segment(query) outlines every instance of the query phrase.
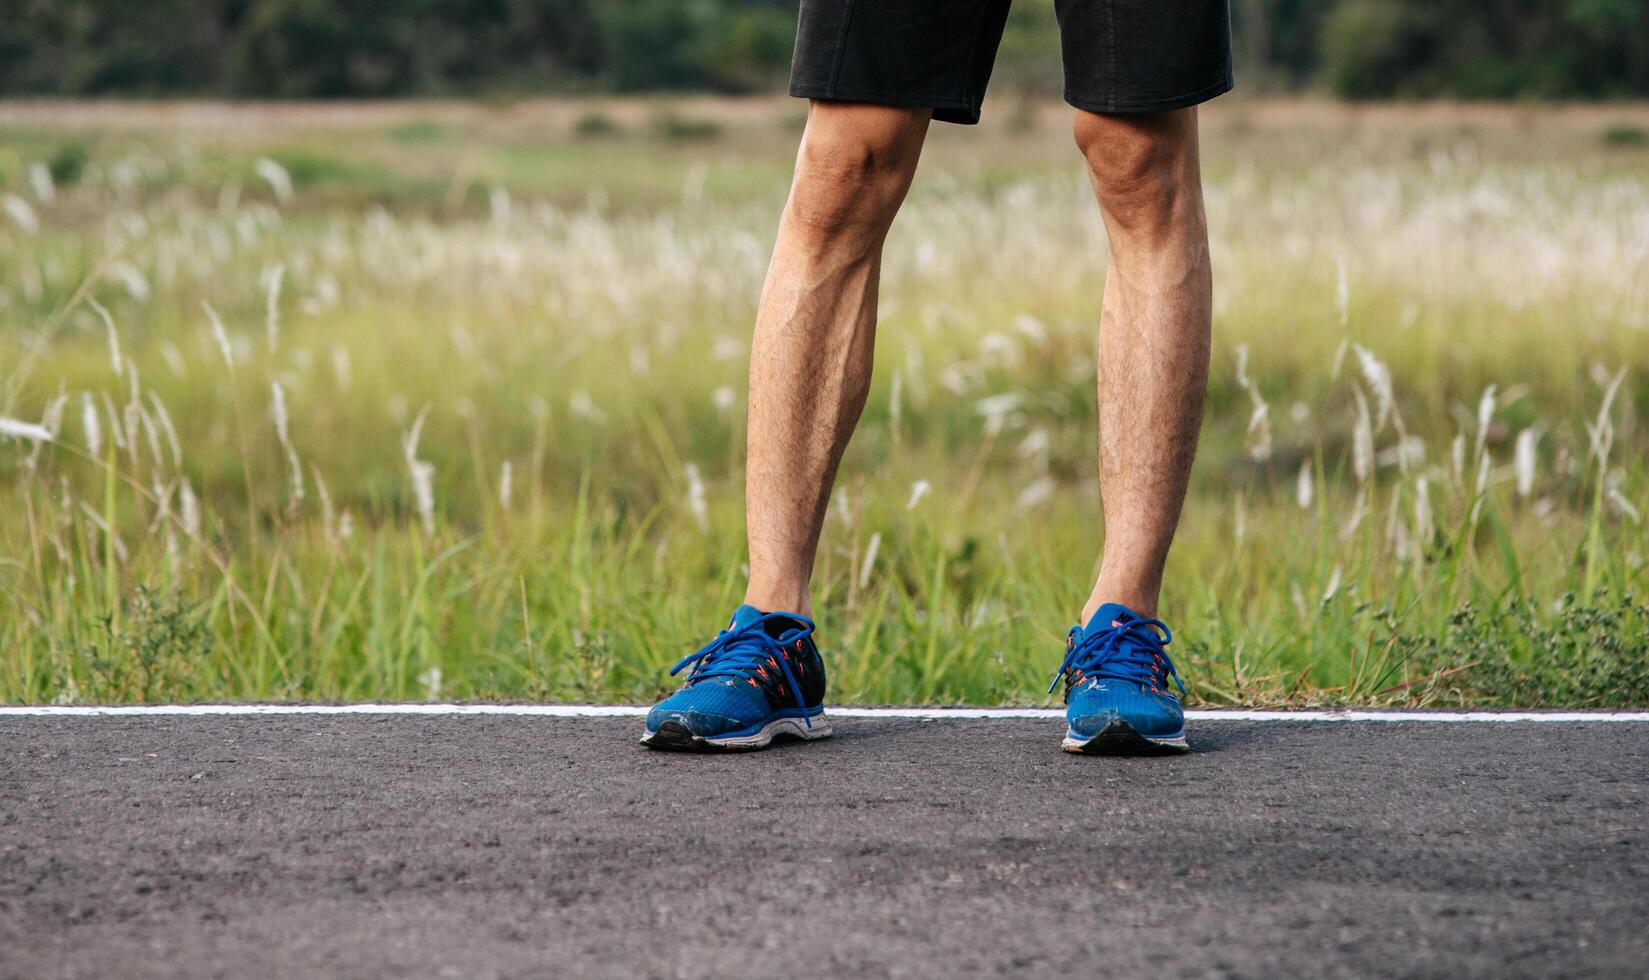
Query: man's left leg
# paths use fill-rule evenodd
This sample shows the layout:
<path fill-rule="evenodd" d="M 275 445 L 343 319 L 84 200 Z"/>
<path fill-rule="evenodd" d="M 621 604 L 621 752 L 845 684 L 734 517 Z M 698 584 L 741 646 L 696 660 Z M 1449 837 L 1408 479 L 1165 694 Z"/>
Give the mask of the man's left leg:
<path fill-rule="evenodd" d="M 1208 369 L 1211 327 L 1211 270 L 1200 182 L 1196 108 L 1168 112 L 1104 115 L 1078 109 L 1074 131 L 1104 217 L 1110 245 L 1098 348 L 1099 467 L 1105 532 L 1101 567 L 1078 627 L 1070 632 L 1064 666 L 1070 726 L 1064 747 L 1072 751 L 1154 748 L 1184 751 L 1183 713 L 1167 682 L 1178 679 L 1164 649 L 1170 634 L 1156 618 L 1164 567 L 1186 492 L 1197 439 Z"/>
<path fill-rule="evenodd" d="M 1105 116 L 1078 110 L 1074 129 L 1105 219 L 1110 246 L 1098 348 L 1099 463 L 1105 535 L 1101 569 L 1082 614 L 1085 623 L 1104 602 L 1118 602 L 1147 617 L 1155 617 L 1164 567 L 1186 493 L 1199 430 L 1208 371 L 1211 331 L 1211 270 L 1200 179 L 1196 108 L 1163 113 Z"/>

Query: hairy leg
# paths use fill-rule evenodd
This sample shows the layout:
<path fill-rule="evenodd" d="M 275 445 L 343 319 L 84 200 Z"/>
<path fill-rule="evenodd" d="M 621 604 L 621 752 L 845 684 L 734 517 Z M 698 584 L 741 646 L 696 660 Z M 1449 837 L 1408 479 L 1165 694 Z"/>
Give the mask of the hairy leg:
<path fill-rule="evenodd" d="M 1083 622 L 1104 602 L 1119 602 L 1147 616 L 1156 614 L 1164 566 L 1183 504 L 1196 447 L 1208 370 L 1211 329 L 1211 274 L 1200 178 L 1195 108 L 1162 113 L 1106 116 L 1077 110 L 1074 130 L 1107 226 L 1110 250 L 1098 344 L 1099 465 L 1105 532 L 1101 570 L 1081 617 Z"/>
<path fill-rule="evenodd" d="M 763 287 L 751 354 L 747 440 L 746 495 L 750 577 L 745 602 L 762 609 L 811 613 L 809 586 L 817 543 L 838 464 L 863 407 L 870 381 L 881 253 L 886 234 L 914 175 L 931 110 L 818 101 L 812 103 L 772 261 Z"/>

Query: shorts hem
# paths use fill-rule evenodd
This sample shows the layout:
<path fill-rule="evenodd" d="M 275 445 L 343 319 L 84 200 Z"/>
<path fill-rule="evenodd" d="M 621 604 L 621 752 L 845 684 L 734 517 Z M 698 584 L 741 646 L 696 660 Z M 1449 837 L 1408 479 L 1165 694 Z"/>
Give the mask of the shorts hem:
<path fill-rule="evenodd" d="M 832 86 L 798 85 L 794 84 L 789 87 L 789 95 L 800 98 L 867 103 L 901 107 L 934 109 L 934 120 L 968 125 L 978 123 L 980 116 L 980 106 L 971 99 L 952 96 L 925 96 L 843 89 Z"/>
<path fill-rule="evenodd" d="M 1192 92 L 1158 99 L 1142 100 L 1094 100 L 1075 97 L 1067 91 L 1063 97 L 1067 104 L 1086 111 L 1103 114 L 1124 114 L 1169 111 L 1188 107 L 1205 102 L 1231 91 L 1234 87 L 1234 76 L 1228 75 L 1219 82 Z"/>

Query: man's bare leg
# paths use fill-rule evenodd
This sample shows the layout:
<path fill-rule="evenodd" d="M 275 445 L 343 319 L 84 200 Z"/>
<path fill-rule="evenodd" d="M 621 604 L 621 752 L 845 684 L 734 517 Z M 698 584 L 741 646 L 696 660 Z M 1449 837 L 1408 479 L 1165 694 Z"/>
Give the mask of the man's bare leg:
<path fill-rule="evenodd" d="M 1081 616 L 1084 625 L 1101 604 L 1116 601 L 1147 617 L 1156 615 L 1164 566 L 1186 493 L 1200 424 L 1208 368 L 1211 330 L 1211 271 L 1200 180 L 1196 109 L 1149 114 L 1103 115 L 1077 110 L 1074 131 L 1105 219 L 1110 245 L 1098 347 L 1099 468 L 1105 532 L 1101 570 Z"/>
<path fill-rule="evenodd" d="M 777 241 L 761 297 L 751 354 L 747 439 L 746 497 L 750 579 L 744 602 L 761 610 L 811 613 L 809 586 L 818 540 L 838 463 L 863 408 L 870 382 L 881 255 L 886 235 L 914 175 L 931 110 L 818 101 L 812 103 Z"/>

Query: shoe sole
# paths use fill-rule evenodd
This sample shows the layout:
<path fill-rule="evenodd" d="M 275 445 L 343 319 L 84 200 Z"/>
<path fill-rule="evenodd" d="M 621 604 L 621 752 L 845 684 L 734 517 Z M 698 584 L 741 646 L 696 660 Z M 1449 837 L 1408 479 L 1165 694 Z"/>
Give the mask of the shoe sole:
<path fill-rule="evenodd" d="M 830 722 L 822 712 L 811 717 L 811 725 L 805 725 L 800 718 L 779 718 L 768 723 L 756 732 L 747 735 L 716 737 L 704 737 L 693 734 L 686 726 L 676 721 L 664 721 L 657 732 L 646 731 L 640 739 L 641 744 L 650 748 L 681 751 L 724 752 L 754 751 L 766 748 L 777 740 L 791 740 L 812 741 L 830 737 L 833 732 Z"/>
<path fill-rule="evenodd" d="M 1097 734 L 1085 739 L 1073 735 L 1068 731 L 1061 747 L 1066 752 L 1089 755 L 1132 756 L 1175 755 L 1188 753 L 1190 749 L 1183 731 L 1173 737 L 1157 738 L 1143 736 L 1125 721 L 1117 720 L 1111 722 Z"/>

